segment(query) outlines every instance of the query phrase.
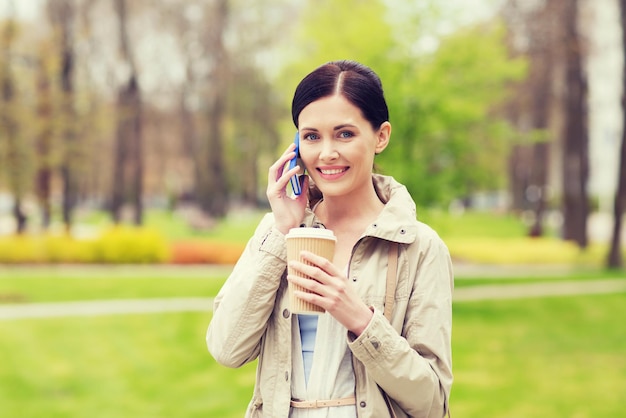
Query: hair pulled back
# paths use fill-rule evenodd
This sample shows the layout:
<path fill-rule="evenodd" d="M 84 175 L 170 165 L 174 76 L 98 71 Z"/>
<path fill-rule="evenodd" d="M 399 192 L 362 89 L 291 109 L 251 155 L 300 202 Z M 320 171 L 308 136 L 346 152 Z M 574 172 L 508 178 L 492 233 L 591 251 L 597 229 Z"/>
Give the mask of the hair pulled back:
<path fill-rule="evenodd" d="M 384 123 L 389 120 L 389 113 L 383 91 L 382 82 L 376 73 L 368 67 L 357 62 L 346 60 L 329 62 L 319 67 L 306 76 L 299 84 L 295 91 L 292 103 L 292 116 L 294 124 L 298 128 L 298 119 L 301 112 L 305 107 L 316 100 L 337 94 L 341 95 L 361 110 L 364 118 L 369 121 L 375 131 Z"/>

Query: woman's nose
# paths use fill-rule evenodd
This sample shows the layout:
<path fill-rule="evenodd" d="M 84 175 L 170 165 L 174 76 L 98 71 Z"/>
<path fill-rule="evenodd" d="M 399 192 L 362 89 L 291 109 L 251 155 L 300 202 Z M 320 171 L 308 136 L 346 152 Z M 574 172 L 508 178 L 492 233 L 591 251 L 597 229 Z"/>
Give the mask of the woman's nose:
<path fill-rule="evenodd" d="M 320 154 L 320 159 L 325 161 L 329 160 L 333 160 L 337 158 L 338 158 L 338 153 L 334 145 L 334 141 L 326 140 L 322 142 L 322 148 Z"/>

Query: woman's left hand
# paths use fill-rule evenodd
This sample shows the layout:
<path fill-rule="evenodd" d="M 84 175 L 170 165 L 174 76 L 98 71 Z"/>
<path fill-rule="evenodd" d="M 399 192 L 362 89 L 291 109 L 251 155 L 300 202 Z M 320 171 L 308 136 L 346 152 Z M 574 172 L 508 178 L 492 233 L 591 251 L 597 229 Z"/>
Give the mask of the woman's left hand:
<path fill-rule="evenodd" d="M 288 266 L 313 279 L 296 276 L 292 274 L 288 275 L 288 280 L 309 290 L 311 293 L 297 291 L 294 295 L 303 300 L 312 303 L 323 308 L 347 329 L 359 337 L 371 320 L 373 313 L 361 299 L 354 288 L 345 276 L 335 267 L 331 261 L 304 250 L 301 254 L 302 258 L 313 265 L 309 265 L 298 261 L 290 261 Z"/>

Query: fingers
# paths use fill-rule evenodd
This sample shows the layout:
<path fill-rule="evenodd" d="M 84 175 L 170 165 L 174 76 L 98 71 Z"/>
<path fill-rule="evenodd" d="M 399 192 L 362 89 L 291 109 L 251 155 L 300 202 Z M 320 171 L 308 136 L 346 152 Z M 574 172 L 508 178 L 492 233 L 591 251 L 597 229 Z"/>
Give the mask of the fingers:
<path fill-rule="evenodd" d="M 339 271 L 335 267 L 332 262 L 323 257 L 307 251 L 302 251 L 301 255 L 303 262 L 293 260 L 289 262 L 289 266 L 306 276 L 310 277 L 323 285 L 327 285 L 333 282 L 333 277 L 343 277 Z"/>
<path fill-rule="evenodd" d="M 285 196 L 287 185 L 291 177 L 297 174 L 301 169 L 298 165 L 293 168 L 285 171 L 285 166 L 291 159 L 295 157 L 295 144 L 291 144 L 279 158 L 269 169 L 268 178 L 268 197 L 273 196 Z"/>
<path fill-rule="evenodd" d="M 290 144 L 289 146 L 272 166 L 270 166 L 270 176 L 269 181 L 277 181 L 283 174 L 284 168 L 287 162 L 292 159 L 295 155 L 295 144 Z M 274 174 L 274 176 L 271 175 Z"/>
<path fill-rule="evenodd" d="M 297 261 L 290 261 L 289 266 L 306 277 L 290 274 L 287 277 L 290 282 L 298 285 L 307 290 L 308 292 L 297 291 L 296 296 L 301 299 L 310 302 L 323 308 L 331 313 L 344 303 L 346 299 L 348 287 L 347 278 L 329 273 L 336 270 L 331 262 L 323 258 L 307 252 L 302 252 L 302 256 L 315 260 L 320 263 L 316 265 L 310 265 Z"/>
<path fill-rule="evenodd" d="M 323 257 L 309 251 L 303 250 L 300 254 L 301 258 L 306 263 L 299 263 L 308 270 L 306 273 L 311 270 L 321 270 L 331 276 L 341 276 L 341 274 L 331 261 Z M 307 262 L 311 264 L 311 265 L 306 264 Z"/>

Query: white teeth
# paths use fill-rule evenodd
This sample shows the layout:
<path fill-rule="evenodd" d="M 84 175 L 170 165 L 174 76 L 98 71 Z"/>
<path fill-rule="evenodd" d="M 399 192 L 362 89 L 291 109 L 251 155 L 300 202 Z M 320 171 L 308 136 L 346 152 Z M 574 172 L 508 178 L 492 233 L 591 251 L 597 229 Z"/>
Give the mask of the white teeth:
<path fill-rule="evenodd" d="M 321 169 L 322 174 L 329 175 L 338 174 L 343 172 L 345 170 L 341 169 L 331 169 L 327 170 Z"/>

